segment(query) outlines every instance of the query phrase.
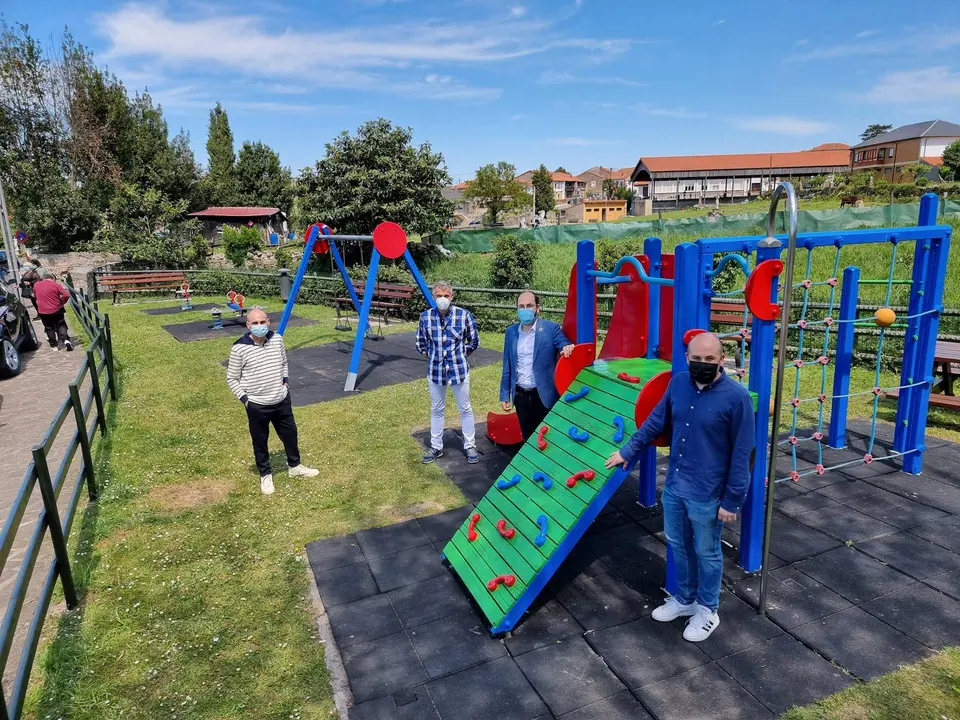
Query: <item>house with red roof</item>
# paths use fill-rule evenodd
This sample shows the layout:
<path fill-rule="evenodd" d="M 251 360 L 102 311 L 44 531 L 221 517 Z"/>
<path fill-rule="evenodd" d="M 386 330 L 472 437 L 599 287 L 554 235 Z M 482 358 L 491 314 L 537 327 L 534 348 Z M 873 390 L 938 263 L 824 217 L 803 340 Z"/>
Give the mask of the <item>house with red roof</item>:
<path fill-rule="evenodd" d="M 288 232 L 287 216 L 280 209 L 271 207 L 209 207 L 203 210 L 188 215 L 201 221 L 204 237 L 215 245 L 219 244 L 224 227 L 253 227 L 257 229 L 265 243 L 279 244 L 279 239 L 285 237 Z"/>

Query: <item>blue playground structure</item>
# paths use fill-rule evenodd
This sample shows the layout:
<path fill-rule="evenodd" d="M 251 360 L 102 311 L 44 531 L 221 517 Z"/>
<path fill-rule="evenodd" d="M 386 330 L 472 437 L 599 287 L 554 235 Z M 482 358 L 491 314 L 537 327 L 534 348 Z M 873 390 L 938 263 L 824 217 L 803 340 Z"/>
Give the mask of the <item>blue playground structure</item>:
<path fill-rule="evenodd" d="M 344 388 L 345 393 L 355 390 L 360 365 L 363 342 L 369 327 L 369 319 L 381 256 L 393 259 L 404 258 L 419 288 L 430 307 L 435 307 L 435 301 L 408 248 L 406 234 L 398 224 L 390 222 L 381 222 L 371 235 L 334 235 L 329 227 L 322 223 L 316 223 L 307 228 L 304 252 L 292 285 L 289 297 L 276 332 L 283 335 L 290 318 L 312 254 L 329 252 L 346 286 L 347 291 L 359 318 L 356 335 Z M 374 247 L 371 257 L 362 302 L 357 294 L 337 246 L 337 242 L 353 241 L 372 242 Z"/>

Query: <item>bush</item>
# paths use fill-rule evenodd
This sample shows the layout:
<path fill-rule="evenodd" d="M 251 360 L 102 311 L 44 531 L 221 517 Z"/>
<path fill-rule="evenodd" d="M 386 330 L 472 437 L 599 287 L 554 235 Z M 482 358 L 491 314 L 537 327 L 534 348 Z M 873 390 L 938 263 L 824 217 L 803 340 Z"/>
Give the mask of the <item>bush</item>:
<path fill-rule="evenodd" d="M 928 178 L 922 175 L 918 175 L 915 180 L 915 185 L 918 187 L 926 187 L 930 182 Z"/>
<path fill-rule="evenodd" d="M 534 266 L 537 253 L 537 246 L 532 243 L 521 241 L 516 235 L 503 235 L 494 240 L 494 256 L 490 274 L 491 286 L 497 288 L 527 288 L 532 286 Z"/>
<path fill-rule="evenodd" d="M 262 247 L 263 241 L 258 231 L 252 227 L 244 226 L 237 228 L 226 226 L 223 230 L 222 239 L 226 258 L 236 267 L 240 268 L 245 266 L 248 255 L 252 252 Z"/>
<path fill-rule="evenodd" d="M 204 237 L 197 235 L 192 238 L 186 251 L 186 262 L 190 267 L 199 268 L 204 268 L 207 266 L 209 257 L 212 253 L 208 242 Z"/>
<path fill-rule="evenodd" d="M 621 258 L 628 255 L 643 255 L 644 240 L 639 237 L 615 240 L 602 239 L 597 242 L 595 248 L 595 258 L 599 270 L 608 272 L 612 270 L 617 261 Z"/>
<path fill-rule="evenodd" d="M 293 254 L 292 249 L 288 246 L 281 246 L 275 250 L 275 260 L 278 268 L 282 268 L 293 269 Z"/>

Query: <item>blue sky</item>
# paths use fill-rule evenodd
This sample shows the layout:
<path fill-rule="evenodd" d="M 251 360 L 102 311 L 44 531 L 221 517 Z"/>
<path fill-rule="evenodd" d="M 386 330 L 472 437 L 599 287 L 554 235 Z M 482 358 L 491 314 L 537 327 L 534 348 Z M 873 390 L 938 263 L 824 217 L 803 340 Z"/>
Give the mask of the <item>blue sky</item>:
<path fill-rule="evenodd" d="M 597 164 L 616 167 L 632 166 L 640 156 L 805 149 L 826 141 L 853 142 L 869 122 L 900 124 L 936 118 L 960 122 L 960 17 L 954 0 L 907 3 L 891 0 L 806 0 L 802 2 L 603 2 L 599 0 L 239 0 L 235 2 L 86 2 L 74 0 L 4 0 L 5 19 L 28 23 L 41 38 L 57 34 L 64 24 L 132 89 L 147 88 L 163 106 L 172 130 L 187 128 L 199 161 L 204 163 L 208 110 L 218 99 L 228 111 L 237 144 L 246 139 L 268 142 L 295 171 L 322 156 L 325 141 L 378 115 L 414 129 L 416 139 L 443 153 L 454 179 L 468 179 L 479 165 L 506 159 L 522 171 L 541 163 L 578 172 Z"/>

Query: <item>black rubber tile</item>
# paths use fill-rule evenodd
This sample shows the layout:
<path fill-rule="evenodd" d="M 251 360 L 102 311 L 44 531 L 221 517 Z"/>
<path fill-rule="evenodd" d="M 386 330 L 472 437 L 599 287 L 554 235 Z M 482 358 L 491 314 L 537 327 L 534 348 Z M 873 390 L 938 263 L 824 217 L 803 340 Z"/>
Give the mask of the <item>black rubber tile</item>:
<path fill-rule="evenodd" d="M 887 492 L 864 481 L 846 477 L 842 481 L 818 490 L 818 494 L 832 499 L 837 502 L 846 504 L 856 509 L 860 501 L 873 496 L 882 496 Z"/>
<path fill-rule="evenodd" d="M 582 539 L 573 549 L 555 574 L 550 585 L 551 589 L 558 588 L 571 582 L 578 577 L 596 577 L 610 572 L 610 568 L 599 558 L 592 545 L 588 540 Z"/>
<path fill-rule="evenodd" d="M 191 310 L 183 310 L 179 304 L 175 306 L 143 309 L 143 312 L 149 315 L 176 315 L 176 314 L 210 310 L 218 306 L 213 303 L 202 303 L 192 306 Z"/>
<path fill-rule="evenodd" d="M 349 720 L 440 720 L 440 717 L 429 694 L 423 685 L 414 689 L 401 691 L 391 696 L 365 702 L 354 706 L 349 709 Z"/>
<path fill-rule="evenodd" d="M 728 656 L 747 648 L 764 642 L 783 633 L 779 627 L 768 619 L 758 614 L 756 610 L 727 590 L 722 590 L 718 612 L 721 619 L 721 625 L 708 639 L 698 644 L 699 648 L 713 660 Z"/>
<path fill-rule="evenodd" d="M 692 669 L 709 663 L 711 659 L 694 644 L 683 640 L 682 631 L 670 623 L 659 623 L 648 616 L 624 624 L 587 633 L 586 638 L 618 676 L 632 689 L 670 678 Z"/>
<path fill-rule="evenodd" d="M 610 568 L 614 570 L 640 562 L 652 561 L 660 557 L 665 551 L 665 547 L 653 536 L 648 534 L 634 524 L 630 523 L 604 531 L 593 536 L 587 541 L 602 561 Z"/>
<path fill-rule="evenodd" d="M 430 541 L 415 518 L 398 524 L 358 531 L 355 536 L 367 560 L 389 555 L 412 548 L 429 544 Z"/>
<path fill-rule="evenodd" d="M 772 619 L 781 626 L 790 629 L 832 614 L 851 606 L 850 602 L 814 579 L 791 567 L 785 567 L 769 572 L 768 577 L 767 612 Z M 759 606 L 760 579 L 757 575 L 738 582 L 735 586 L 735 592 L 754 608 Z"/>
<path fill-rule="evenodd" d="M 354 534 L 315 541 L 307 544 L 306 549 L 308 562 L 315 573 L 361 562 L 365 560 Z"/>
<path fill-rule="evenodd" d="M 788 635 L 783 635 L 718 661 L 719 665 L 753 696 L 777 716 L 793 706 L 804 705 L 844 689 L 854 682 L 852 678 Z"/>
<path fill-rule="evenodd" d="M 855 604 L 860 604 L 890 593 L 914 582 L 911 578 L 852 547 L 842 547 L 819 556 L 797 563 L 794 567 L 818 581 Z"/>
<path fill-rule="evenodd" d="M 390 591 L 388 595 L 403 627 L 411 628 L 471 610 L 471 603 L 465 591 L 450 573 L 446 572 L 440 576 L 430 579 L 427 584 L 417 583 Z"/>
<path fill-rule="evenodd" d="M 839 474 L 849 478 L 872 480 L 878 477 L 889 477 L 901 474 L 902 462 L 900 456 L 889 460 L 876 459 L 870 464 L 864 463 L 845 467 L 835 471 Z M 889 450 L 875 445 L 873 455 L 880 458 Z"/>
<path fill-rule="evenodd" d="M 477 614 L 470 610 L 465 612 L 410 629 L 408 634 L 429 677 L 433 679 L 458 672 L 464 669 L 506 654 L 506 650 L 501 641 L 492 637 L 486 624 Z"/>
<path fill-rule="evenodd" d="M 561 715 L 617 694 L 626 689 L 583 638 L 577 637 L 561 641 L 515 658 L 518 666 L 554 715 Z"/>
<path fill-rule="evenodd" d="M 867 603 L 863 605 L 863 609 L 916 640 L 933 649 L 938 650 L 944 646 L 960 644 L 960 602 L 920 582 Z"/>
<path fill-rule="evenodd" d="M 657 558 L 657 560 L 639 563 L 618 569 L 615 573 L 621 577 L 626 584 L 650 600 L 652 607 L 656 607 L 667 597 L 664 589 L 666 580 L 666 560 Z"/>
<path fill-rule="evenodd" d="M 380 592 L 366 562 L 354 564 L 320 572 L 314 572 L 314 577 L 322 600 L 326 609 L 338 605 L 353 602 L 376 594 Z"/>
<path fill-rule="evenodd" d="M 960 553 L 960 516 L 948 516 L 941 519 L 910 528 L 909 532 L 955 552 Z"/>
<path fill-rule="evenodd" d="M 473 667 L 461 672 L 428 683 L 427 687 L 442 717 L 459 720 L 531 720 L 549 714 L 547 708 L 517 666 L 512 658 L 504 657 Z"/>
<path fill-rule="evenodd" d="M 837 504 L 834 500 L 819 493 L 797 488 L 792 484 L 785 484 L 777 487 L 776 494 L 776 508 L 782 513 L 789 516 L 795 516 L 807 512 L 828 508 Z"/>
<path fill-rule="evenodd" d="M 425 682 L 427 677 L 413 647 L 405 633 L 399 632 L 374 641 L 342 648 L 341 653 L 346 671 L 355 700 L 358 704 L 376 698 L 382 697 Z"/>
<path fill-rule="evenodd" d="M 862 513 L 901 529 L 910 527 L 947 515 L 943 511 L 917 503 L 906 498 L 860 480 L 848 480 L 823 489 L 819 492 L 847 505 Z"/>
<path fill-rule="evenodd" d="M 870 483 L 911 500 L 939 509 L 952 514 L 960 514 L 960 488 L 944 483 L 923 475 L 888 474 L 869 478 Z"/>
<path fill-rule="evenodd" d="M 208 318 L 192 322 L 164 325 L 163 329 L 170 333 L 174 338 L 181 342 L 190 342 L 231 337 L 239 337 L 248 332 L 244 321 L 238 324 L 231 322 L 232 316 L 224 313 L 223 329 L 211 329 L 212 320 Z M 287 327 L 297 327 L 319 324 L 316 320 L 308 319 L 300 316 L 292 315 Z M 279 322 L 282 312 L 273 312 L 268 313 L 274 328 Z"/>
<path fill-rule="evenodd" d="M 638 689 L 637 693 L 659 720 L 689 720 L 695 718 L 699 720 L 758 720 L 775 717 L 715 662 L 663 681 Z"/>
<path fill-rule="evenodd" d="M 858 607 L 851 607 L 834 615 L 794 629 L 793 634 L 803 642 L 858 678 L 869 680 L 897 669 L 901 665 L 916 662 L 929 654 L 929 649 Z"/>
<path fill-rule="evenodd" d="M 559 720 L 653 720 L 653 716 L 649 714 L 640 702 L 628 691 L 624 691 L 614 696 L 586 706 L 578 710 L 562 715 Z"/>
<path fill-rule="evenodd" d="M 409 585 L 423 582 L 443 574 L 446 572 L 439 554 L 433 545 L 429 544 L 369 560 L 369 566 L 380 592 L 386 592 Z"/>
<path fill-rule="evenodd" d="M 773 517 L 771 544 L 771 553 L 789 563 L 795 562 L 810 557 L 839 546 L 840 542 L 790 517 L 777 513 Z"/>
<path fill-rule="evenodd" d="M 473 510 L 473 505 L 466 505 L 459 508 L 417 519 L 419 526 L 428 539 L 437 546 L 441 547 L 449 541 L 463 522 Z"/>
<path fill-rule="evenodd" d="M 586 536 L 591 537 L 617 527 L 630 523 L 632 524 L 631 518 L 619 510 L 612 503 L 607 503 L 600 512 L 597 517 L 587 530 Z"/>
<path fill-rule="evenodd" d="M 957 570 L 928 578 L 923 582 L 948 595 L 960 601 L 960 570 Z"/>
<path fill-rule="evenodd" d="M 960 555 L 940 547 L 928 541 L 906 532 L 898 532 L 884 537 L 858 544 L 858 549 L 919 580 L 960 568 Z"/>
<path fill-rule="evenodd" d="M 342 648 L 379 639 L 402 630 L 399 619 L 387 595 L 379 594 L 353 602 L 335 606 L 328 609 L 327 614 L 338 646 Z"/>
<path fill-rule="evenodd" d="M 582 635 L 585 630 L 566 609 L 555 600 L 552 599 L 542 603 L 537 603 L 512 631 L 511 636 L 505 639 L 505 644 L 509 652 L 515 656 L 546 646 L 551 645 L 561 640 Z"/>
<path fill-rule="evenodd" d="M 851 541 L 859 542 L 882 536 L 896 531 L 896 528 L 844 505 L 818 510 L 798 515 L 796 519 L 803 523 L 837 539 L 843 542 Z"/>
<path fill-rule="evenodd" d="M 563 587 L 556 593 L 556 598 L 573 617 L 587 630 L 602 628 L 626 622 L 652 612 L 649 599 L 629 587 L 618 577 L 611 574 L 607 574 L 594 577 L 579 577 Z"/>

